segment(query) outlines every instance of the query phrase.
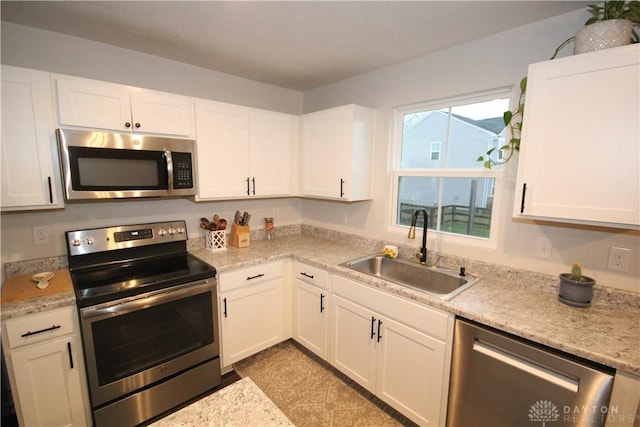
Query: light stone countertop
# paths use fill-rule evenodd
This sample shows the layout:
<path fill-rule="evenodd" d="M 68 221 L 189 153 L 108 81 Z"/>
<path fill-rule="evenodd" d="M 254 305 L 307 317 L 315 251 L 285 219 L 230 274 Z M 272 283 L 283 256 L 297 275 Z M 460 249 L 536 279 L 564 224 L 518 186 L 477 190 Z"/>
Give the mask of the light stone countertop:
<path fill-rule="evenodd" d="M 211 427 L 218 426 L 233 427 L 262 426 L 266 427 L 283 426 L 294 426 L 285 415 L 255 384 L 249 377 L 240 380 L 177 411 L 154 423 L 150 424 L 150 427 Z"/>
<path fill-rule="evenodd" d="M 215 267 L 219 273 L 270 261 L 291 258 L 354 279 L 371 286 L 498 329 L 574 355 L 640 376 L 640 295 L 596 286 L 592 305 L 588 308 L 570 307 L 558 301 L 558 283 L 557 277 L 444 256 L 430 261 L 442 266 L 455 269 L 464 265 L 468 272 L 481 277 L 480 281 L 449 301 L 366 275 L 338 266 L 343 262 L 381 251 L 382 246 L 363 237 L 341 234 L 335 235 L 297 234 L 279 236 L 274 240 L 251 240 L 251 247 L 239 249 L 232 247 L 220 252 L 212 252 L 197 245 L 189 248 L 192 254 Z M 74 298 L 62 294 L 59 301 L 49 296 L 46 302 L 35 300 L 2 305 L 2 320 L 62 305 L 74 305 Z"/>
<path fill-rule="evenodd" d="M 449 301 L 382 280 L 339 266 L 343 262 L 381 251 L 382 247 L 364 247 L 358 243 L 338 242 L 302 235 L 290 235 L 270 241 L 252 241 L 250 247 L 241 249 L 230 247 L 225 251 L 213 252 L 203 248 L 190 250 L 192 254 L 206 262 L 214 265 L 219 273 L 257 264 L 291 257 L 296 260 L 354 279 L 369 285 L 498 329 L 568 353 L 636 375 L 640 375 L 640 298 L 637 294 L 611 292 L 605 289 L 596 294 L 590 308 L 577 308 L 565 305 L 558 300 L 558 288 L 556 277 L 531 273 L 531 283 L 518 281 L 528 279 L 526 274 L 516 274 L 509 270 L 470 264 L 467 271 L 480 277 L 480 281 Z"/>

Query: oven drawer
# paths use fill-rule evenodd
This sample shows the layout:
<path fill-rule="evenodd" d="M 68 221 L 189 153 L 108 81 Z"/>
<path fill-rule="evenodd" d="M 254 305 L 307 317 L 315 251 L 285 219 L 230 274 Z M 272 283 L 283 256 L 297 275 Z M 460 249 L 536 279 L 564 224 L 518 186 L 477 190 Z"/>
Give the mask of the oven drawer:
<path fill-rule="evenodd" d="M 266 281 L 283 276 L 283 261 L 278 261 L 276 262 L 268 263 L 251 266 L 228 272 L 224 272 L 219 275 L 219 291 L 224 292 L 250 285 Z"/>
<path fill-rule="evenodd" d="M 74 329 L 74 321 L 75 311 L 72 306 L 41 313 L 27 316 L 6 321 L 7 338 L 9 345 L 12 349 L 22 346 L 47 340 L 57 337 L 73 333 Z"/>

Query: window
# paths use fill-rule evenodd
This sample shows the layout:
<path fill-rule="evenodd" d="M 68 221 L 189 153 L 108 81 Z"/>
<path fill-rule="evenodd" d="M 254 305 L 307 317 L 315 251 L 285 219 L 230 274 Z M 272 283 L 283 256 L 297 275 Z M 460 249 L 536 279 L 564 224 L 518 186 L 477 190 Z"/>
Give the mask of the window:
<path fill-rule="evenodd" d="M 502 117 L 504 111 L 509 109 L 511 90 L 503 90 L 489 93 L 425 104 L 397 110 L 397 160 L 394 170 L 394 227 L 409 227 L 414 211 L 424 208 L 428 214 L 428 227 L 439 232 L 478 239 L 490 240 L 495 199 L 499 192 L 503 173 L 501 168 L 486 169 L 476 159 L 490 148 L 504 145 L 505 129 Z M 418 219 L 418 225 L 422 226 L 422 215 Z M 501 152 L 495 152 L 495 156 L 500 159 Z"/>
<path fill-rule="evenodd" d="M 432 142 L 431 145 L 431 160 L 440 160 L 440 158 L 441 142 Z"/>

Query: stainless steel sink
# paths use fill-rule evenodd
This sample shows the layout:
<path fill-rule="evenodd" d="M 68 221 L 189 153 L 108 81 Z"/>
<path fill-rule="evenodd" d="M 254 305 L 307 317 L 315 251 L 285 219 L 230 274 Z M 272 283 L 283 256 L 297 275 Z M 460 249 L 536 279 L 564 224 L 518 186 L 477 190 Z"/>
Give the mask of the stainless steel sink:
<path fill-rule="evenodd" d="M 387 258 L 380 254 L 375 254 L 346 262 L 340 265 L 350 269 L 423 292 L 435 295 L 447 301 L 479 281 L 477 277 L 467 274 L 463 276 L 458 272 L 446 269 L 423 265 L 416 262 L 411 262 L 407 260 Z"/>

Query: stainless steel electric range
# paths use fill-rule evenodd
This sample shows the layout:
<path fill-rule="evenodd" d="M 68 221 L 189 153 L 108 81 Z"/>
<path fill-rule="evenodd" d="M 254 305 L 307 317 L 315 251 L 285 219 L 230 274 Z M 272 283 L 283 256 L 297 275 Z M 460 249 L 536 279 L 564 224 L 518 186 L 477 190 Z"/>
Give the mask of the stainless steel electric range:
<path fill-rule="evenodd" d="M 142 423 L 220 385 L 220 350 L 217 321 L 216 269 L 186 252 L 187 233 L 185 220 L 70 231 L 66 233 L 69 266 L 77 300 L 94 424 L 98 427 L 109 426 L 132 426 Z"/>

